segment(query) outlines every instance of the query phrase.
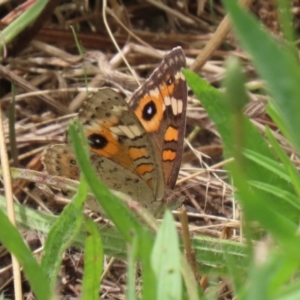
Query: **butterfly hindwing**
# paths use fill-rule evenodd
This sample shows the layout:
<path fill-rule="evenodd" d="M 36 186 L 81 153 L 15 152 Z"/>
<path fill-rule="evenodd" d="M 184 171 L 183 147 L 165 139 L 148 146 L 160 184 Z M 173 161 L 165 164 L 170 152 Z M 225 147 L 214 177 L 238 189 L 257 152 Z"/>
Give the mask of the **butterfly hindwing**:
<path fill-rule="evenodd" d="M 138 176 L 107 158 L 91 154 L 91 162 L 97 174 L 106 185 L 109 188 L 114 190 L 121 191 L 135 199 L 139 199 L 141 205 L 147 208 L 150 204 L 149 199 L 153 199 L 153 193 L 145 181 L 144 181 Z M 80 170 L 76 160 L 76 158 L 70 145 L 64 144 L 57 144 L 47 147 L 44 151 L 42 161 L 47 172 L 52 175 L 66 177 L 75 180 L 79 180 Z"/>

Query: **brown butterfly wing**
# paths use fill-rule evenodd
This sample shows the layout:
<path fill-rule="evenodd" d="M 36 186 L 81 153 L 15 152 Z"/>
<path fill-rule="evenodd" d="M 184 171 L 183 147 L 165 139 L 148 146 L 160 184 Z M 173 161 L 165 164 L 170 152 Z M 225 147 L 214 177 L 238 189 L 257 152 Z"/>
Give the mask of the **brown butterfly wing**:
<path fill-rule="evenodd" d="M 122 95 L 110 88 L 102 88 L 88 100 L 84 104 L 78 115 L 78 119 L 82 125 L 88 141 L 92 157 L 96 157 L 105 158 L 121 166 L 123 170 L 126 170 L 144 181 L 153 192 L 153 198 L 162 199 L 164 192 L 164 186 L 162 180 L 162 172 L 149 136 L 136 116 L 125 100 Z"/>
<path fill-rule="evenodd" d="M 164 57 L 161 64 L 156 68 L 152 74 L 138 90 L 134 92 L 129 102 L 129 104 L 132 108 L 145 129 L 150 135 L 157 154 L 160 158 L 164 177 L 165 186 L 170 189 L 174 189 L 180 167 L 183 149 L 183 143 L 185 130 L 187 99 L 187 85 L 181 70 L 186 64 L 185 56 L 181 47 L 176 47 Z"/>

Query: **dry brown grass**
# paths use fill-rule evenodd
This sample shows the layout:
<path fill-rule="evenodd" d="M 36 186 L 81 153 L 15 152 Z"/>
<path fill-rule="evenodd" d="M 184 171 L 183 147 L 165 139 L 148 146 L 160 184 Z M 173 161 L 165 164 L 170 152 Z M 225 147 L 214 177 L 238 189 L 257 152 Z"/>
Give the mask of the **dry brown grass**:
<path fill-rule="evenodd" d="M 35 36 L 27 36 L 31 42 L 20 52 L 17 45 L 8 46 L 7 57 L 3 59 L 0 69 L 1 76 L 0 93 L 2 109 L 6 116 L 4 124 L 8 136 L 8 110 L 11 99 L 11 81 L 15 82 L 16 90 L 15 121 L 16 141 L 16 153 L 9 152 L 16 166 L 42 171 L 41 154 L 44 147 L 52 143 L 61 142 L 69 120 L 78 109 L 85 98 L 85 84 L 84 77 L 86 73 L 89 88 L 96 88 L 107 85 L 119 88 L 129 94 L 137 87 L 137 83 L 126 67 L 120 55 L 115 48 L 103 22 L 101 1 L 84 1 L 77 0 L 60 3 L 47 21 Z M 169 2 L 147 1 L 126 1 L 122 4 L 110 0 L 106 13 L 109 26 L 116 42 L 121 48 L 131 67 L 138 75 L 141 83 L 159 62 L 165 52 L 178 45 L 182 46 L 186 55 L 188 67 L 199 68 L 195 63 L 195 59 L 212 39 L 225 14 L 219 1 L 214 1 L 211 7 L 209 1 L 166 1 Z M 213 123 L 209 120 L 199 101 L 190 95 L 188 104 L 186 136 L 187 140 L 177 187 L 187 198 L 186 205 L 189 211 L 191 232 L 199 232 L 216 237 L 224 236 L 228 228 L 239 229 L 239 210 L 232 197 L 233 187 L 229 184 L 223 167 L 227 162 L 222 160 L 222 143 Z M 267 125 L 276 130 L 264 109 L 266 99 L 261 91 L 264 85 L 257 77 L 248 56 L 241 50 L 232 34 L 226 36 L 219 36 L 215 43 L 221 47 L 210 49 L 199 74 L 215 87 L 220 88 L 224 73 L 223 62 L 229 56 L 235 56 L 240 58 L 248 78 L 247 85 L 251 101 L 246 110 L 246 114 L 261 131 Z M 58 285 L 62 298 L 79 296 L 83 261 L 81 252 L 76 249 L 71 249 L 65 255 Z M 124 299 L 126 262 L 107 259 L 101 289 L 102 299 Z M 19 180 L 14 186 L 14 197 L 22 204 L 44 210 L 49 203 L 43 193 L 28 181 Z M 274 34 L 280 37 L 273 1 L 254 1 L 251 9 Z M 11 269 L 6 267 L 11 263 L 4 248 L 1 248 L 0 291 L 5 291 L 8 296 L 13 293 Z M 24 236 L 33 250 L 38 248 L 42 245 L 41 237 L 32 232 L 24 232 Z M 76 29 L 78 39 L 84 49 L 84 56 L 79 55 L 69 26 Z M 220 299 L 232 299 L 225 282 L 220 289 Z M 3 16 L 13 9 L 8 4 L 0 6 Z M 61 203 L 51 203 L 51 210 L 57 212 L 62 208 Z M 24 285 L 25 299 L 32 299 L 29 289 L 25 281 Z M 299 15 L 299 1 L 294 1 L 294 14 Z M 233 235 L 231 231 L 225 238 L 239 239 L 239 235 Z M 284 144 L 288 145 L 278 132 L 276 137 Z M 10 49 L 18 55 L 11 56 Z M 290 154 L 291 150 L 286 145 L 286 151 Z"/>

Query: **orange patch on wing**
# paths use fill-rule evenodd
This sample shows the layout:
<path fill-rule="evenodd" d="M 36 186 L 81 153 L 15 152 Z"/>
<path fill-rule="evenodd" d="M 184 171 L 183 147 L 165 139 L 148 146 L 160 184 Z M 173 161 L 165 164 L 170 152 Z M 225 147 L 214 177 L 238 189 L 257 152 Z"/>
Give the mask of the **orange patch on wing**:
<path fill-rule="evenodd" d="M 143 164 L 139 165 L 136 169 L 137 173 L 142 176 L 147 173 L 149 173 L 153 172 L 154 168 L 153 164 Z"/>
<path fill-rule="evenodd" d="M 94 148 L 90 146 L 90 151 L 100 156 L 106 157 L 119 164 L 126 169 L 128 169 L 132 167 L 132 159 L 129 154 L 128 152 L 128 148 L 126 147 L 122 144 L 118 142 L 118 141 L 110 130 L 108 126 L 100 125 L 99 126 L 98 130 L 95 130 L 87 129 L 85 133 L 86 133 L 87 138 L 88 137 L 93 134 L 98 134 L 106 138 L 107 142 L 107 143 L 104 147 L 100 149 Z"/>
<path fill-rule="evenodd" d="M 163 115 L 164 102 L 163 99 L 160 94 L 156 97 L 148 95 L 147 93 L 140 101 L 140 105 L 136 108 L 135 113 L 138 118 L 147 132 L 155 132 L 159 129 Z M 151 120 L 148 121 L 143 119 L 143 110 L 146 105 L 152 101 L 155 103 L 156 109 L 156 113 Z"/>
<path fill-rule="evenodd" d="M 169 96 L 173 94 L 175 87 L 175 83 L 177 82 L 173 82 L 171 85 L 167 85 L 165 82 L 159 86 L 160 91 L 163 97 Z"/>
<path fill-rule="evenodd" d="M 175 87 L 176 84 L 178 84 L 178 80 L 175 80 L 172 84 L 168 85 L 164 81 L 158 88 L 160 92 L 157 96 L 151 95 L 151 93 L 145 95 L 140 101 L 140 105 L 136 108 L 135 113 L 138 118 L 147 132 L 154 132 L 158 131 L 159 127 L 160 127 L 163 116 L 164 110 L 164 97 L 168 97 L 173 94 Z M 151 101 L 155 102 L 156 109 L 156 113 L 151 120 L 148 121 L 143 119 L 143 111 L 144 107 Z M 166 81 L 168 80 L 171 75 L 167 75 Z"/>
<path fill-rule="evenodd" d="M 91 134 L 97 134 L 102 136 L 107 140 L 107 144 L 101 149 L 94 148 L 90 146 L 91 151 L 101 156 L 103 156 L 109 158 L 113 157 L 114 155 L 120 151 L 121 147 L 119 143 L 108 128 L 104 126 L 100 126 L 99 130 L 86 130 L 86 134 L 88 138 Z"/>
<path fill-rule="evenodd" d="M 172 75 L 168 74 L 165 79 L 165 80 L 159 87 L 161 93 L 163 97 L 169 96 L 173 95 L 175 87 L 175 86 L 179 84 L 180 79 L 174 79 L 173 83 L 171 84 L 167 84 L 166 82 L 172 77 L 170 76 Z"/>
<path fill-rule="evenodd" d="M 149 157 L 149 154 L 146 148 L 140 148 L 130 147 L 129 149 L 129 153 L 130 157 L 134 160 L 136 160 L 140 158 L 147 157 Z"/>
<path fill-rule="evenodd" d="M 80 170 L 78 166 L 75 161 L 75 156 L 70 154 L 65 154 L 67 155 L 61 155 L 61 158 L 57 160 L 58 175 L 61 176 L 69 178 L 75 180 L 79 180 L 80 172 Z M 75 165 L 70 162 L 73 161 L 75 162 Z"/>
<path fill-rule="evenodd" d="M 178 141 L 178 137 L 179 133 L 177 129 L 173 127 L 169 126 L 165 133 L 164 138 L 165 141 Z"/>
<path fill-rule="evenodd" d="M 162 159 L 163 157 L 163 161 L 174 161 L 176 158 L 176 152 L 171 150 L 164 150 L 163 152 Z"/>

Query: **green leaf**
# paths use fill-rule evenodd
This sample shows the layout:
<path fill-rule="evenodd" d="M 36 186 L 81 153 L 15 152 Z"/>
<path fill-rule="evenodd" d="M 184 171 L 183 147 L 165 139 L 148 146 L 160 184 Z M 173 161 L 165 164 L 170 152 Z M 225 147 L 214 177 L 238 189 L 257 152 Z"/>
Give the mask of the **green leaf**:
<path fill-rule="evenodd" d="M 126 299 L 129 299 L 133 300 L 137 299 L 136 294 L 136 281 L 135 274 L 136 274 L 135 270 L 137 258 L 138 240 L 136 236 L 133 239 L 133 240 L 132 244 L 128 251 L 128 261 L 127 259 L 128 264 L 127 279 Z M 148 270 L 144 270 L 145 272 Z"/>
<path fill-rule="evenodd" d="M 181 267 L 180 265 L 181 255 L 179 248 L 179 240 L 175 225 L 172 214 L 168 211 L 166 211 L 161 225 L 160 226 L 154 245 L 151 257 L 152 266 L 157 280 L 157 293 L 156 300 L 165 300 L 169 299 L 176 300 L 176 299 L 180 300 L 182 296 L 182 280 L 180 271 Z"/>
<path fill-rule="evenodd" d="M 295 191 L 297 194 L 299 198 L 300 196 L 300 177 L 299 173 L 297 169 L 290 159 L 280 146 L 276 139 L 273 136 L 269 129 L 268 127 L 266 130 L 266 134 L 272 147 L 273 147 L 274 151 L 279 158 L 280 160 L 283 164 L 287 173 L 288 172 L 289 176 L 290 174 L 289 179 L 292 183 Z"/>
<path fill-rule="evenodd" d="M 185 286 L 187 296 L 185 294 L 184 292 L 183 296 L 186 296 L 183 299 L 195 300 L 199 300 L 200 299 L 205 300 L 207 299 L 203 290 L 199 288 L 199 284 L 196 279 L 194 274 L 185 256 L 181 255 L 181 271 Z M 199 264 L 200 266 L 200 261 Z"/>
<path fill-rule="evenodd" d="M 239 129 L 232 129 L 234 117 L 226 102 L 222 93 L 211 86 L 197 75 L 188 70 L 183 70 L 184 74 L 189 85 L 206 110 L 209 116 L 215 123 L 224 143 L 224 153 L 225 157 L 229 158 L 245 149 L 255 152 L 260 156 L 275 162 L 276 160 L 275 156 L 260 133 L 245 116 L 239 116 Z M 242 165 L 240 172 L 246 174 L 248 180 L 252 180 L 262 182 L 276 186 L 293 194 L 293 188 L 289 182 L 280 177 L 270 169 L 261 167 L 261 162 L 251 160 L 243 156 Z M 280 207 L 280 211 L 284 218 L 292 221 L 297 224 L 299 217 L 298 212 L 291 208 L 291 206 L 279 197 L 276 197 L 260 190 L 261 200 L 267 203 L 276 203 L 277 207 Z M 255 220 L 258 220 L 259 214 L 256 213 L 250 216 Z M 243 206 L 244 199 L 239 197 Z M 255 194 L 255 189 L 251 191 Z M 237 139 L 241 137 L 241 141 Z"/>
<path fill-rule="evenodd" d="M 231 256 L 235 264 L 240 268 L 245 270 L 247 266 L 247 259 L 246 246 L 239 242 L 217 239 L 200 235 L 193 235 L 191 238 L 192 246 L 196 254 L 197 262 L 201 263 L 201 271 L 205 273 L 210 273 L 228 275 L 226 267 L 226 261 L 223 254 L 224 250 Z M 48 235 L 51 226 L 55 223 L 58 218 L 56 215 L 51 215 L 20 205 L 16 203 L 15 206 L 17 225 L 26 230 L 31 230 L 39 232 L 44 235 Z M 101 224 L 96 224 L 101 235 L 105 254 L 122 259 L 126 259 L 126 243 L 124 239 L 115 227 L 105 226 Z M 86 237 L 86 231 L 83 227 L 81 230 L 72 242 L 72 245 L 84 250 L 84 246 Z M 0 194 L 0 210 L 5 213 L 5 200 Z M 148 250 L 152 252 L 152 245 Z M 146 252 L 147 251 L 147 244 L 145 244 Z M 149 268 L 151 269 L 151 264 Z"/>
<path fill-rule="evenodd" d="M 22 237 L 14 226 L 10 222 L 6 215 L 0 210 L 0 240 L 7 250 L 14 255 L 22 267 L 26 277 L 28 280 L 31 288 L 38 299 L 51 299 L 51 290 L 45 274 L 27 246 L 24 242 Z"/>
<path fill-rule="evenodd" d="M 85 227 L 87 235 L 86 238 L 84 256 L 85 254 L 84 267 L 84 271 L 82 287 L 82 299 L 99 300 L 100 282 L 100 278 L 103 268 L 103 248 L 100 234 L 98 228 L 94 222 L 90 219 L 86 218 L 85 221 Z"/>
<path fill-rule="evenodd" d="M 299 115 L 300 107 L 300 103 L 299 99 L 300 95 L 300 69 L 298 64 L 298 60 L 293 51 L 288 51 L 287 48 L 280 47 L 278 43 L 273 39 L 251 15 L 240 8 L 236 1 L 228 0 L 224 1 L 225 6 L 229 13 L 233 28 L 242 46 L 253 58 L 253 63 L 262 79 L 266 80 L 269 91 L 272 96 L 271 101 L 282 119 L 290 138 L 297 150 L 300 151 L 300 136 L 298 130 L 300 127 L 300 120 Z"/>
<path fill-rule="evenodd" d="M 83 208 L 84 202 L 87 196 L 88 188 L 87 184 L 82 177 L 78 192 L 77 193 L 72 200 L 72 202 L 67 205 L 57 220 L 54 224 L 49 233 L 45 243 L 41 265 L 50 282 L 51 289 L 54 289 L 63 253 L 71 244 L 72 241 L 78 233 L 81 227 L 83 219 Z"/>
<path fill-rule="evenodd" d="M 278 296 L 273 298 L 275 300 L 291 300 L 300 299 L 300 282 L 299 280 L 295 280 L 297 281 L 291 283 L 290 285 L 283 287 L 281 292 Z"/>
<path fill-rule="evenodd" d="M 265 228 L 270 231 L 288 252 L 297 260 L 296 255 L 299 241 L 299 237 L 295 235 L 299 217 L 299 212 L 291 207 L 291 205 L 279 197 L 257 188 L 253 187 L 249 188 L 249 181 L 252 180 L 276 186 L 283 190 L 293 193 L 293 188 L 288 182 L 244 156 L 243 161 L 237 161 L 227 166 L 233 178 L 233 181 L 238 190 L 237 196 L 243 207 L 246 220 L 256 220 Z M 224 142 L 225 153 L 229 157 L 238 150 L 234 148 L 236 144 L 232 129 L 231 130 L 233 114 L 225 104 L 224 97 L 220 93 L 211 87 L 195 74 L 184 69 L 184 73 L 188 83 L 202 103 L 211 118 L 215 122 Z M 260 134 L 244 116 L 240 121 L 242 127 L 243 137 L 243 148 L 249 149 L 263 156 L 268 157 L 274 161 L 276 160 L 273 154 Z M 247 227 L 249 233 L 250 227 Z M 243 151 L 242 147 L 239 151 Z"/>
<path fill-rule="evenodd" d="M 293 194 L 278 188 L 276 186 L 267 184 L 261 182 L 253 181 L 249 181 L 249 184 L 252 186 L 267 192 L 277 197 L 279 197 L 290 204 L 293 208 L 298 210 L 300 213 L 300 206 L 299 199 Z M 269 204 L 272 205 L 272 203 Z"/>
<path fill-rule="evenodd" d="M 225 98 L 227 102 L 228 106 L 233 112 L 240 113 L 249 100 L 247 94 L 245 90 L 244 85 L 246 81 L 246 77 L 242 71 L 238 59 L 234 57 L 229 57 L 226 61 L 226 70 L 227 68 L 226 76 L 224 79 L 224 83 L 227 88 L 227 93 L 225 94 L 229 96 Z M 231 93 L 237 96 L 235 97 L 231 97 Z"/>
<path fill-rule="evenodd" d="M 273 252 L 272 245 L 265 241 L 257 245 L 255 260 L 250 266 L 249 279 L 249 283 L 246 287 L 246 292 L 244 297 L 237 297 L 240 299 L 277 299 L 278 295 L 282 294 L 282 289 L 290 280 L 290 276 L 297 270 L 299 265 L 290 257 L 287 256 L 286 253 L 279 250 Z"/>
<path fill-rule="evenodd" d="M 34 2 L 34 4 L 25 11 L 15 20 L 4 29 L 1 34 L 2 38 L 0 40 L 0 52 L 2 52 L 3 47 L 8 44 L 21 32 L 27 27 L 33 23 L 35 19 L 39 16 L 47 4 L 49 0 L 39 0 Z"/>
<path fill-rule="evenodd" d="M 287 182 L 290 183 L 290 177 L 287 173 L 287 171 L 282 164 L 278 163 L 277 161 L 263 155 L 254 151 L 247 149 L 245 149 L 243 153 L 244 153 L 245 157 L 249 158 L 251 161 L 256 163 L 262 167 L 270 171 L 274 174 L 283 179 Z"/>

